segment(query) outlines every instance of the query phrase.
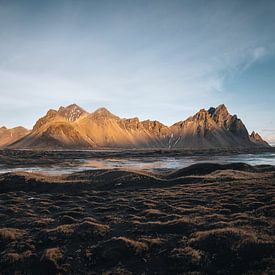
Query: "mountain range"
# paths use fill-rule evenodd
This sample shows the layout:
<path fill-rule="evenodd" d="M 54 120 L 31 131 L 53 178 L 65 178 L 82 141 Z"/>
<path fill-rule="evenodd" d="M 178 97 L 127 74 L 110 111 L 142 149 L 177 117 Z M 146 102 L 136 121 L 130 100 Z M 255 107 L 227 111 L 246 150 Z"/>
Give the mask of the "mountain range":
<path fill-rule="evenodd" d="M 29 130 L 28 130 L 21 126 L 9 129 L 4 126 L 0 128 L 0 148 L 3 147 L 4 147 L 20 139 L 25 136 L 29 133 Z"/>
<path fill-rule="evenodd" d="M 202 109 L 194 115 L 183 121 L 179 121 L 171 126 L 167 126 L 158 121 L 147 120 L 141 121 L 137 118 L 121 118 L 111 113 L 105 108 L 100 108 L 95 111 L 90 113 L 75 104 L 65 107 L 61 107 L 57 110 L 50 109 L 45 116 L 38 120 L 30 132 L 21 126 L 13 129 L 0 128 L 0 146 L 15 149 L 124 149 L 168 148 L 183 149 L 237 148 L 269 147 L 268 143 L 263 140 L 260 135 L 254 132 L 250 136 L 242 121 L 235 115 L 231 115 L 224 104 L 220 105 L 216 108 L 212 107 L 208 110 Z"/>

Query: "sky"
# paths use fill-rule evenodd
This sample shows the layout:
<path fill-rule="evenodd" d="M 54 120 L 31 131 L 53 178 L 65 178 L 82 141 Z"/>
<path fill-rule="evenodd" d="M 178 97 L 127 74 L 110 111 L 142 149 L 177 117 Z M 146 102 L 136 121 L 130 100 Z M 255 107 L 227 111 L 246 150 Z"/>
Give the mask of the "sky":
<path fill-rule="evenodd" d="M 31 128 L 37 119 L 45 114 L 48 109 L 76 103 L 88 111 L 92 111 L 103 106 L 120 117 L 134 117 L 156 119 L 168 125 L 194 114 L 199 110 L 224 103 L 232 114 L 237 114 L 242 120 L 250 131 L 255 130 L 275 144 L 275 1 L 271 0 L 216 0 L 146 0 L 110 0 L 86 1 L 78 0 L 30 1 L 0 0 L 0 124 L 9 127 L 20 125 Z"/>

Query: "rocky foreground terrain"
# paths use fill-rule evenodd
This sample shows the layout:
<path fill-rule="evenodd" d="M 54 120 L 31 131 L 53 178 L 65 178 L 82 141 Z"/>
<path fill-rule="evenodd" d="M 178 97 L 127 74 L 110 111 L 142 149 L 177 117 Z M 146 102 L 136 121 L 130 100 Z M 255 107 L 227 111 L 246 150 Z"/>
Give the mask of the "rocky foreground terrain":
<path fill-rule="evenodd" d="M 51 177 L 25 173 L 9 173 L 0 175 L 0 215 L 1 219 L 0 238 L 0 274 L 180 274 L 195 272 L 205 274 L 273 274 L 275 263 L 274 221 L 275 168 L 271 166 L 251 166 L 238 163 L 225 165 L 211 164 L 198 164 L 180 170 L 163 173 L 148 173 L 133 171 L 111 170 L 98 170 L 77 173 L 65 176 Z"/>

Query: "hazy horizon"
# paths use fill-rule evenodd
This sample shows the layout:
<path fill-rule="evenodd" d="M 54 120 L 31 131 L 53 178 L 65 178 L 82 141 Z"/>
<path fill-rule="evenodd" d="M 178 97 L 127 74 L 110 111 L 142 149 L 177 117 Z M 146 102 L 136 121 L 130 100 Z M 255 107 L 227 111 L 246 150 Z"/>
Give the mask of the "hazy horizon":
<path fill-rule="evenodd" d="M 48 109 L 75 103 L 90 112 L 99 107 L 105 107 L 120 117 L 138 117 L 142 120 L 147 119 L 158 120 L 168 125 L 187 118 L 203 108 L 215 107 L 223 103 L 227 106 L 230 113 L 238 115 L 250 131 L 255 130 L 270 142 L 275 143 L 275 112 L 274 108 L 275 96 L 275 2 L 270 0 L 258 1 L 128 1 L 6 1 L 0 0 L 0 50 L 0 126 L 4 125 L 10 128 L 20 125 L 31 129 L 37 119 L 45 114 Z"/>

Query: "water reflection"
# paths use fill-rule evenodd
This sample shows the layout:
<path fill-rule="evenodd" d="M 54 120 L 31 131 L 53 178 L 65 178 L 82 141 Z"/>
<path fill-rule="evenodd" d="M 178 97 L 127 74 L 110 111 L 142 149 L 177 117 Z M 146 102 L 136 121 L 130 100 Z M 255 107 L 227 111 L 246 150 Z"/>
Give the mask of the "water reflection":
<path fill-rule="evenodd" d="M 65 174 L 94 169 L 105 169 L 120 168 L 151 171 L 158 170 L 183 168 L 196 163 L 208 162 L 225 164 L 235 162 L 243 162 L 252 165 L 263 165 L 261 164 L 275 165 L 275 153 L 262 153 L 260 154 L 245 154 L 226 156 L 197 156 L 175 157 L 167 157 L 125 158 L 109 158 L 83 159 L 80 163 L 73 165 L 62 164 L 47 166 L 29 166 L 12 168 L 6 169 L 0 166 L 0 173 L 15 171 L 19 171 L 35 173 L 45 173 L 53 175 Z"/>

